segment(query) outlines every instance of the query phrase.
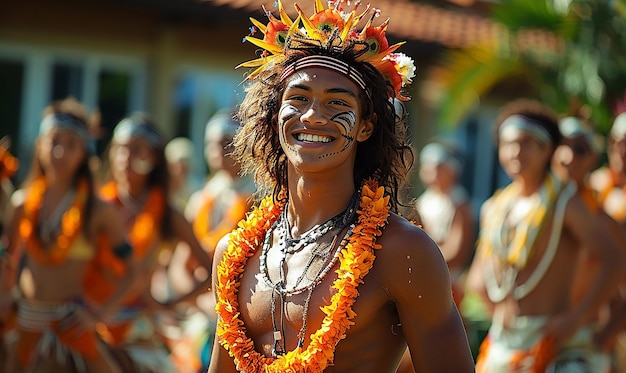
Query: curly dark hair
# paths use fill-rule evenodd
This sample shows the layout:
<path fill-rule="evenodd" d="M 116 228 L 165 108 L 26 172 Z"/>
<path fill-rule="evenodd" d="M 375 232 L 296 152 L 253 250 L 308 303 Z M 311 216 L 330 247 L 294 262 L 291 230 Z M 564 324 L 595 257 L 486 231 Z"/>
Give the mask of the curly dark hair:
<path fill-rule="evenodd" d="M 397 212 L 398 203 L 398 191 L 414 161 L 414 155 L 410 146 L 406 141 L 406 120 L 397 115 L 394 107 L 395 91 L 378 70 L 369 63 L 357 61 L 358 52 L 353 51 L 334 52 L 321 48 L 288 49 L 287 59 L 266 68 L 246 89 L 246 95 L 239 107 L 237 117 L 241 126 L 233 141 L 234 147 L 233 155 L 242 163 L 242 172 L 254 174 L 256 183 L 261 191 L 272 192 L 275 199 L 287 185 L 287 159 L 279 141 L 277 124 L 282 94 L 286 85 L 286 81 L 281 81 L 280 76 L 284 68 L 296 60 L 309 55 L 328 55 L 348 63 L 361 73 L 367 83 L 366 91 L 359 91 L 359 97 L 362 112 L 361 117 L 365 120 L 370 120 L 374 125 L 374 131 L 368 140 L 358 143 L 354 173 L 354 183 L 357 190 L 363 180 L 371 177 L 376 179 L 389 192 L 392 209 Z"/>

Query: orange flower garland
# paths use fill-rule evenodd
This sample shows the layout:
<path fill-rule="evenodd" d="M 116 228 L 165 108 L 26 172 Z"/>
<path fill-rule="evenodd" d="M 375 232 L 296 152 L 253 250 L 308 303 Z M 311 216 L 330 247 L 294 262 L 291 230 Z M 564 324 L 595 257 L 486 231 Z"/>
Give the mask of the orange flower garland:
<path fill-rule="evenodd" d="M 29 255 L 39 262 L 44 264 L 55 265 L 61 264 L 66 260 L 70 247 L 80 233 L 83 221 L 84 208 L 89 194 L 89 186 L 87 181 L 83 179 L 78 182 L 77 193 L 72 204 L 64 214 L 61 219 L 61 230 L 55 242 L 53 247 L 46 249 L 42 248 L 42 243 L 37 233 L 38 220 L 44 197 L 47 186 L 47 180 L 42 176 L 34 181 L 28 191 L 23 207 L 24 215 L 19 224 L 19 232 L 20 236 L 24 241 Z"/>
<path fill-rule="evenodd" d="M 13 176 L 19 167 L 19 161 L 14 157 L 10 153 L 4 146 L 0 146 L 0 181 Z"/>
<path fill-rule="evenodd" d="M 164 214 L 166 202 L 165 198 L 165 194 L 161 188 L 152 188 L 149 193 L 144 204 L 144 210 L 137 214 L 134 223 L 129 232 L 129 241 L 133 249 L 133 256 L 136 258 L 141 258 L 146 255 L 149 250 L 153 245 L 158 237 L 160 225 Z M 101 190 L 101 196 L 105 201 L 120 204 L 116 184 L 112 182 L 103 186 Z"/>
<path fill-rule="evenodd" d="M 236 196 L 236 200 L 230 206 L 225 217 L 214 226 L 210 219 L 211 212 L 215 203 L 215 196 L 210 196 L 205 202 L 199 210 L 193 223 L 193 228 L 197 237 L 206 249 L 213 251 L 219 240 L 233 229 L 236 225 L 245 215 L 249 208 L 248 204 L 245 199 L 240 196 Z"/>
<path fill-rule="evenodd" d="M 544 373 L 556 356 L 556 340 L 551 337 L 544 337 L 529 350 L 525 350 L 517 351 L 511 358 L 509 366 L 510 371 L 519 371 L 525 367 L 532 362 L 532 367 L 528 372 L 535 373 Z M 477 373 L 487 373 L 487 369 L 485 361 L 489 353 L 491 346 L 491 337 L 487 336 L 480 345 L 477 359 L 476 370 Z"/>
<path fill-rule="evenodd" d="M 346 332 L 353 323 L 351 319 L 357 314 L 352 310 L 352 306 L 358 296 L 357 288 L 372 267 L 375 259 L 374 250 L 382 247 L 375 240 L 380 236 L 389 216 L 389 196 L 384 196 L 384 189 L 372 180 L 367 180 L 362 187 L 360 205 L 358 211 L 358 222 L 349 241 L 339 254 L 340 268 L 335 272 L 339 275 L 331 287 L 337 291 L 332 296 L 330 304 L 321 308 L 325 315 L 320 329 L 310 336 L 310 342 L 307 348 L 300 347 L 276 358 L 266 357 L 255 350 L 254 343 L 246 334 L 246 330 L 240 315 L 238 297 L 238 291 L 247 260 L 261 247 L 266 233 L 278 217 L 284 207 L 284 203 L 273 204 L 271 197 L 265 198 L 231 234 L 228 249 L 218 267 L 216 290 L 219 300 L 216 306 L 216 310 L 219 317 L 217 332 L 220 343 L 234 359 L 237 369 L 247 373 L 266 372 L 322 372 L 334 359 L 335 345 L 346 336 Z"/>

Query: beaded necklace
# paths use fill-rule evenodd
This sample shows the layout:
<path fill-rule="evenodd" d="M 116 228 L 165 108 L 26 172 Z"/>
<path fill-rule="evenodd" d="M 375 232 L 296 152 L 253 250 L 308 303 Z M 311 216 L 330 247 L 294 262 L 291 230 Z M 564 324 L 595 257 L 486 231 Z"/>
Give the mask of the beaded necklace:
<path fill-rule="evenodd" d="M 346 210 L 309 230 L 296 239 L 292 237 L 287 215 L 288 203 L 283 210 L 279 218 L 266 234 L 260 260 L 262 276 L 266 284 L 272 288 L 272 302 L 271 307 L 274 343 L 272 353 L 274 357 L 286 354 L 284 320 L 286 313 L 287 297 L 293 295 L 307 292 L 302 319 L 302 325 L 298 335 L 298 346 L 303 347 L 306 335 L 308 307 L 314 289 L 327 275 L 336 263 L 340 252 L 347 242 L 348 238 L 352 235 L 353 223 L 338 247 L 335 245 L 339 234 L 345 229 L 348 224 L 354 221 L 358 199 L 359 194 L 355 194 L 351 200 Z M 292 288 L 287 288 L 287 280 L 285 274 L 286 261 L 288 256 L 297 252 L 314 243 L 329 233 L 334 230 L 337 232 L 333 238 L 331 243 L 326 245 L 322 244 L 313 250 L 304 268 Z M 272 281 L 269 274 L 267 263 L 267 255 L 271 246 L 273 232 L 277 232 L 279 238 L 278 248 L 281 253 L 279 269 L 279 280 Z M 320 268 L 308 284 L 298 287 L 309 272 L 312 265 L 317 259 L 326 264 Z M 280 329 L 278 326 L 276 320 L 276 298 L 280 299 Z M 330 260 L 331 255 L 334 249 L 334 254 Z"/>
<path fill-rule="evenodd" d="M 273 372 L 322 372 L 334 359 L 335 345 L 345 337 L 355 315 L 352 306 L 358 296 L 357 288 L 372 267 L 375 259 L 374 251 L 382 248 L 376 241 L 381 234 L 389 215 L 389 196 L 384 196 L 384 189 L 372 180 L 366 180 L 361 190 L 361 197 L 357 212 L 358 220 L 350 235 L 346 235 L 347 242 L 339 252 L 337 278 L 332 285 L 333 293 L 329 304 L 320 308 L 325 316 L 319 329 L 309 336 L 310 340 L 308 346 L 298 346 L 293 350 L 276 357 L 266 357 L 255 350 L 254 341 L 247 336 L 246 328 L 241 317 L 239 306 L 238 292 L 247 261 L 263 244 L 263 239 L 276 221 L 284 208 L 284 203 L 275 204 L 270 196 L 265 199 L 247 215 L 246 220 L 240 222 L 238 228 L 231 233 L 228 248 L 217 268 L 216 294 L 218 298 L 216 309 L 218 316 L 217 335 L 219 343 L 225 348 L 234 359 L 237 370 L 250 373 Z"/>

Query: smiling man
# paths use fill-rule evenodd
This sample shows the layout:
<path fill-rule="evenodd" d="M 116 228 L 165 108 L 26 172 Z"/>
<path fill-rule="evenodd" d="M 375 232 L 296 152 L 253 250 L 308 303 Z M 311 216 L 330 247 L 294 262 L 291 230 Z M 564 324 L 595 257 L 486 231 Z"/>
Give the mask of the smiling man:
<path fill-rule="evenodd" d="M 447 266 L 436 244 L 420 229 L 397 214 L 398 190 L 413 162 L 412 153 L 404 137 L 403 123 L 395 115 L 393 99 L 404 98 L 399 91 L 414 73 L 412 61 L 389 46 L 384 35 L 387 22 L 377 28 L 366 22 L 362 30 L 355 29 L 366 12 L 344 11 L 342 2 L 332 2 L 327 10 L 316 0 L 314 16 L 301 14 L 296 23 L 289 18 L 279 2 L 280 20 L 268 13 L 270 24 L 253 23 L 265 34 L 264 40 L 248 37 L 249 41 L 269 51 L 259 59 L 242 65 L 259 68 L 247 77 L 252 82 L 238 112 L 242 126 L 235 138 L 235 153 L 246 171 L 254 173 L 262 200 L 235 231 L 221 241 L 215 255 L 214 280 L 217 299 L 218 329 L 209 372 L 394 372 L 408 344 L 415 369 L 426 372 L 473 372 L 473 363 L 462 324 L 452 298 Z"/>

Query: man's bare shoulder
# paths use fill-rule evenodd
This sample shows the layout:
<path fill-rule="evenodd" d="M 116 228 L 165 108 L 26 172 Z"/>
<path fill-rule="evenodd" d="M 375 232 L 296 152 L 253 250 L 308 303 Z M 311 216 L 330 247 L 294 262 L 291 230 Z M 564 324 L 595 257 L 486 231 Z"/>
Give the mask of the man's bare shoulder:
<path fill-rule="evenodd" d="M 390 270 L 398 267 L 404 263 L 407 265 L 407 275 L 423 277 L 420 279 L 428 281 L 440 276 L 444 277 L 448 275 L 448 270 L 441 252 L 438 247 L 428 234 L 419 227 L 407 220 L 397 215 L 391 214 L 388 223 L 379 241 L 383 248 L 377 254 L 377 261 L 382 262 L 378 264 Z"/>
<path fill-rule="evenodd" d="M 436 249 L 432 240 L 424 230 L 417 225 L 406 219 L 396 214 L 389 214 L 388 223 L 385 227 L 379 242 L 384 246 L 385 251 L 389 251 L 393 252 L 397 251 L 414 250 L 419 248 L 434 247 Z"/>

